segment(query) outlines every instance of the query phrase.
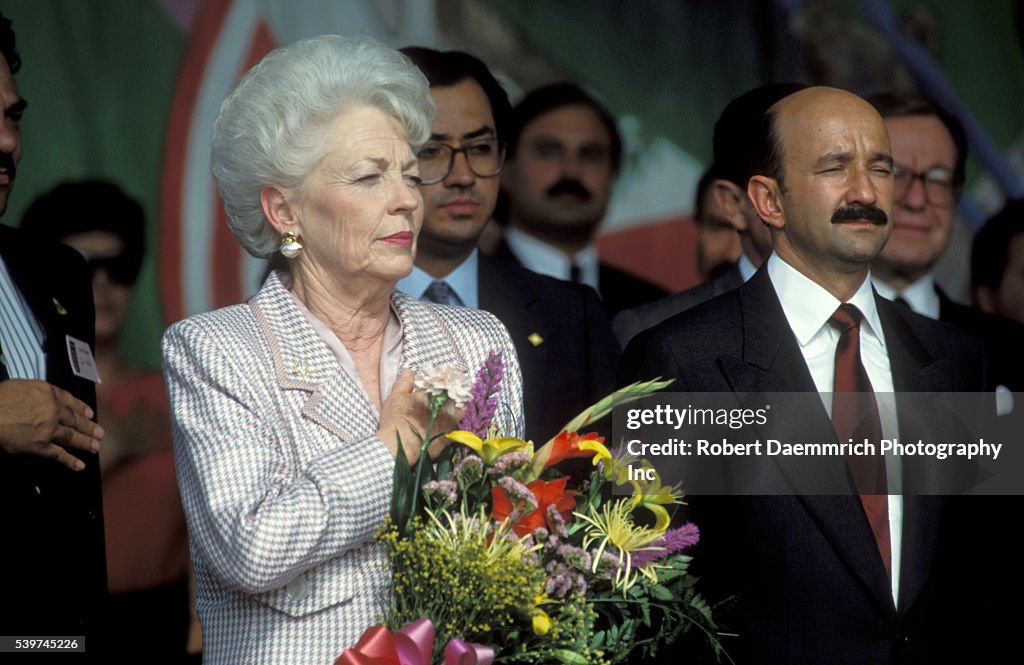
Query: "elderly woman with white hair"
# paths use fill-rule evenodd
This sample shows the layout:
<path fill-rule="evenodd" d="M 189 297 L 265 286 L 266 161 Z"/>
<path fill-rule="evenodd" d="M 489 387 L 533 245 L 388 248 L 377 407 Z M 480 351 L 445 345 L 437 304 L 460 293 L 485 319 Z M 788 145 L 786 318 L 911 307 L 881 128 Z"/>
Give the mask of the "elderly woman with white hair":
<path fill-rule="evenodd" d="M 272 52 L 252 69 L 223 103 L 213 131 L 212 167 L 235 237 L 252 255 L 267 256 L 278 250 L 289 260 L 289 275 L 274 271 L 251 301 L 173 324 L 164 337 L 164 364 L 173 414 L 176 467 L 190 534 L 206 663 L 330 663 L 383 615 L 391 595 L 390 579 L 383 549 L 373 538 L 389 510 L 395 454 L 400 444 L 414 462 L 429 415 L 425 393 L 414 390 L 414 373 L 428 366 L 455 365 L 472 374 L 492 350 L 502 352 L 508 369 L 498 414 L 509 434 L 521 435 L 522 383 L 513 347 L 500 321 L 483 311 L 423 303 L 393 290 L 398 280 L 411 273 L 422 216 L 416 149 L 428 138 L 433 111 L 426 79 L 404 56 L 365 37 L 320 36 Z M 452 416 L 433 431 L 456 425 Z"/>

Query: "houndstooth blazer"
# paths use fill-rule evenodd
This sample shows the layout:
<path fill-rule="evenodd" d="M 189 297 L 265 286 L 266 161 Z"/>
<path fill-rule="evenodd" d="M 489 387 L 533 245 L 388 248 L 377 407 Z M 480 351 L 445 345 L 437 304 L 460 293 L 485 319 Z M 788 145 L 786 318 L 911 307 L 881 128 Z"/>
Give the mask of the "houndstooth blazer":
<path fill-rule="evenodd" d="M 208 665 L 273 663 L 329 665 L 369 627 L 381 619 L 391 592 L 385 555 L 373 536 L 389 510 L 394 458 L 375 434 L 380 423 L 378 414 L 301 312 L 274 273 L 250 302 L 182 320 L 168 329 L 163 340 L 164 367 L 173 415 L 175 455 L 179 486 L 188 523 L 197 582 L 197 607 L 204 634 L 204 662 Z M 503 351 L 507 369 L 498 416 L 508 433 L 522 436 L 522 386 L 519 366 L 507 331 L 495 317 L 481 310 L 431 305 L 396 292 L 391 299 L 403 330 L 403 368 L 454 364 L 474 373 L 491 350 Z"/>

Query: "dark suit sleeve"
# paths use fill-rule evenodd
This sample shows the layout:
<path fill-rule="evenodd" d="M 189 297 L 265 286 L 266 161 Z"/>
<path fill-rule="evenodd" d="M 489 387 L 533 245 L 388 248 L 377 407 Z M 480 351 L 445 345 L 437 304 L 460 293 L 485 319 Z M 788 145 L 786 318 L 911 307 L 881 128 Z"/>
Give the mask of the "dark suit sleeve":
<path fill-rule="evenodd" d="M 585 339 L 589 373 L 587 377 L 589 403 L 595 402 L 611 392 L 615 389 L 615 374 L 621 357 L 621 349 L 608 320 L 602 302 L 592 287 L 580 285 L 583 292 L 585 330 L 582 331 Z"/>
<path fill-rule="evenodd" d="M 640 317 L 637 313 L 637 308 L 632 308 L 620 312 L 612 319 L 612 328 L 621 346 L 625 345 L 638 333 L 643 329 Z"/>
<path fill-rule="evenodd" d="M 656 329 L 650 329 L 635 336 L 626 347 L 619 365 L 617 387 L 621 387 L 637 381 L 646 381 L 657 378 L 673 378 L 676 382 L 668 389 L 674 391 L 685 391 L 683 377 L 679 375 L 679 368 L 669 340 Z"/>

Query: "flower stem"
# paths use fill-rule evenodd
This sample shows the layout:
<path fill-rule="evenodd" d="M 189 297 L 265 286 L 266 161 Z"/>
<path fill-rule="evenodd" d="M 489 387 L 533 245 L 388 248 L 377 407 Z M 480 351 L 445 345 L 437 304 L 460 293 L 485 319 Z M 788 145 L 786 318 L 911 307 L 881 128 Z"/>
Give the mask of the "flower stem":
<path fill-rule="evenodd" d="M 421 482 L 425 461 L 429 457 L 428 448 L 431 438 L 432 428 L 441 409 L 444 405 L 448 398 L 446 392 L 443 392 L 430 398 L 429 403 L 431 411 L 430 418 L 421 445 L 420 455 L 417 464 L 413 487 L 411 509 L 409 515 L 410 519 L 417 514 L 419 497 L 422 492 Z"/>

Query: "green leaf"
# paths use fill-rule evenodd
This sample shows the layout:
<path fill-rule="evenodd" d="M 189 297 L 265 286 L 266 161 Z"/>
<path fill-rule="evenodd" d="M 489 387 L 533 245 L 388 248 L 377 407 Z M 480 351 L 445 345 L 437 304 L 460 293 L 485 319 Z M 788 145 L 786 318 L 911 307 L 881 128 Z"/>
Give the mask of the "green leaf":
<path fill-rule="evenodd" d="M 583 655 L 567 649 L 556 649 L 551 652 L 551 655 L 559 662 L 568 665 L 589 665 L 587 658 Z"/>
<path fill-rule="evenodd" d="M 392 501 L 391 510 L 391 518 L 400 533 L 404 534 L 410 515 L 412 507 L 413 475 L 412 468 L 404 452 L 400 436 L 399 434 L 397 451 L 395 460 Z"/>
<path fill-rule="evenodd" d="M 446 480 L 450 478 L 453 465 L 452 461 L 453 449 L 451 445 L 447 446 L 439 456 L 436 462 L 436 480 Z"/>
<path fill-rule="evenodd" d="M 675 599 L 675 595 L 667 588 L 660 584 L 651 585 L 651 592 L 653 596 L 659 600 L 666 601 L 670 601 Z"/>

